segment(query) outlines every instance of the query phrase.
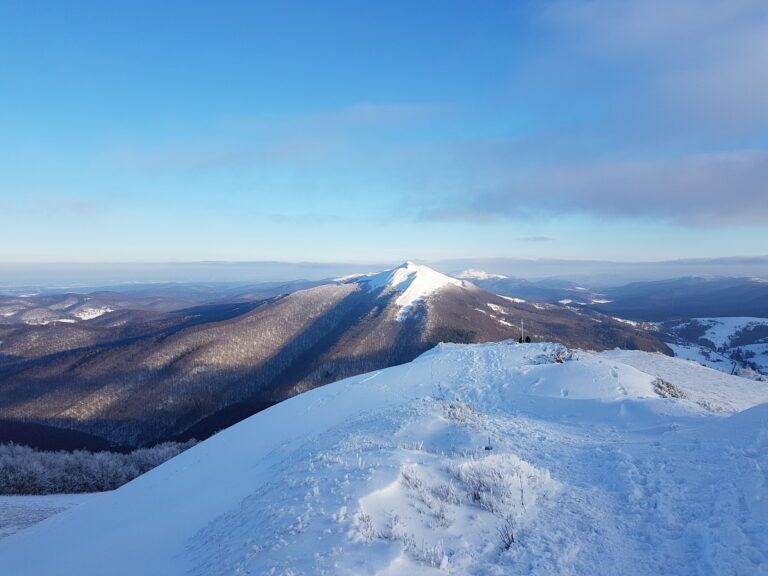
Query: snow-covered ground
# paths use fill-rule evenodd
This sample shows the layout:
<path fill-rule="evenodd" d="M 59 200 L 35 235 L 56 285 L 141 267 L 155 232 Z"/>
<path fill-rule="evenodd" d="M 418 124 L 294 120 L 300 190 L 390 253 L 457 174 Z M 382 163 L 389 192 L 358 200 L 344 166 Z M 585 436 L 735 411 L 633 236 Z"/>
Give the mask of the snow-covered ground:
<path fill-rule="evenodd" d="M 128 484 L 0 541 L 0 566 L 13 575 L 180 574 L 421 574 L 732 575 L 768 573 L 768 392 L 764 386 L 659 355 L 570 352 L 555 344 L 442 345 L 407 364 L 338 382 L 288 400 L 226 430 Z"/>
<path fill-rule="evenodd" d="M 688 397 L 695 399 L 712 411 L 725 412 L 736 412 L 745 410 L 760 402 L 768 402 L 768 382 L 759 382 L 711 369 L 693 361 L 671 357 L 658 353 L 650 353 L 634 350 L 617 350 L 601 352 L 600 356 L 629 365 L 649 374 L 659 377 L 675 386 Z"/>
<path fill-rule="evenodd" d="M 49 517 L 79 505 L 88 500 L 99 496 L 99 494 L 57 494 L 41 496 L 0 496 L 0 539 L 4 538 L 29 527 Z"/>
<path fill-rule="evenodd" d="M 111 312 L 115 310 L 108 306 L 98 306 L 94 307 L 90 306 L 84 306 L 73 312 L 73 315 L 82 320 L 90 320 Z"/>
<path fill-rule="evenodd" d="M 612 317 L 612 319 L 617 321 L 621 323 L 627 324 L 635 327 L 640 326 L 641 322 L 630 320 L 624 319 L 617 317 Z"/>
<path fill-rule="evenodd" d="M 500 297 L 510 301 L 514 303 L 526 303 L 526 300 L 520 298 L 512 297 L 501 295 L 499 295 Z"/>

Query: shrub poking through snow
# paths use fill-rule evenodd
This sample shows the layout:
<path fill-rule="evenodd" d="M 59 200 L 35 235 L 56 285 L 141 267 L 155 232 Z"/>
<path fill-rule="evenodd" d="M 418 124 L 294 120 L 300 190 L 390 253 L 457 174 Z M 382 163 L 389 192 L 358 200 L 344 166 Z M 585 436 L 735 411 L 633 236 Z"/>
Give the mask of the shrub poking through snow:
<path fill-rule="evenodd" d="M 465 424 L 474 420 L 477 418 L 477 413 L 473 406 L 470 404 L 462 402 L 451 402 L 443 405 L 444 412 L 446 419 L 452 422 L 460 424 Z"/>
<path fill-rule="evenodd" d="M 552 359 L 557 363 L 561 364 L 574 358 L 572 352 L 563 346 L 557 346 L 552 355 Z"/>
<path fill-rule="evenodd" d="M 685 399 L 686 397 L 684 393 L 671 383 L 662 379 L 657 377 L 652 383 L 654 391 L 657 394 L 662 398 L 668 398 Z"/>
<path fill-rule="evenodd" d="M 445 560 L 447 557 L 442 542 L 432 545 L 425 542 L 418 543 L 414 535 L 407 535 L 403 540 L 403 548 L 411 557 L 420 562 L 429 566 L 437 568 L 446 563 Z"/>
<path fill-rule="evenodd" d="M 448 467 L 448 471 L 462 486 L 470 501 L 496 515 L 500 515 L 512 509 L 526 510 L 526 494 L 537 494 L 547 490 L 549 486 L 554 484 L 546 471 L 542 472 L 525 462 L 510 454 L 499 454 L 480 459 L 469 460 L 458 463 L 451 463 Z"/>
<path fill-rule="evenodd" d="M 403 467 L 401 471 L 401 482 L 405 488 L 419 492 L 423 489 L 423 482 L 419 476 L 416 467 L 412 465 L 408 465 Z"/>
<path fill-rule="evenodd" d="M 574 352 L 560 344 L 547 343 L 536 349 L 537 355 L 527 359 L 528 365 L 536 365 L 557 363 L 560 364 L 579 358 L 578 352 Z"/>
<path fill-rule="evenodd" d="M 355 515 L 354 520 L 355 533 L 358 539 L 367 542 L 373 541 L 378 536 L 375 529 L 370 515 L 361 511 Z"/>
<path fill-rule="evenodd" d="M 514 536 L 515 522 L 512 515 L 508 515 L 504 520 L 497 530 L 500 540 L 501 546 L 504 551 L 509 550 L 516 541 Z"/>
<path fill-rule="evenodd" d="M 452 483 L 447 483 L 443 482 L 431 488 L 432 495 L 438 500 L 448 504 L 456 506 L 461 503 L 461 496 Z"/>

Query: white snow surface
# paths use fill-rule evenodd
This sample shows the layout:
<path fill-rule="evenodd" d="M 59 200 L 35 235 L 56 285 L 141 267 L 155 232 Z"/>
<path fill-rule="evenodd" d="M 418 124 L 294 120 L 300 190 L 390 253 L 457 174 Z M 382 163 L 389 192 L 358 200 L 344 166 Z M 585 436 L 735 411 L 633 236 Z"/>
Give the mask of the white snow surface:
<path fill-rule="evenodd" d="M 493 273 L 489 273 L 485 271 L 477 269 L 467 269 L 456 275 L 456 278 L 462 279 L 475 280 L 505 279 L 509 277 L 507 276 Z"/>
<path fill-rule="evenodd" d="M 96 318 L 110 312 L 114 311 L 114 309 L 108 306 L 85 306 L 72 313 L 73 315 L 81 320 L 88 320 Z"/>
<path fill-rule="evenodd" d="M 745 410 L 759 403 L 768 403 L 768 382 L 760 382 L 736 376 L 704 366 L 699 363 L 685 359 L 666 356 L 660 353 L 650 353 L 634 350 L 616 350 L 600 352 L 601 356 L 632 366 L 644 372 L 661 378 L 673 384 L 690 398 L 694 398 L 710 410 L 722 412 L 736 412 Z"/>
<path fill-rule="evenodd" d="M 525 300 L 520 298 L 501 295 L 499 295 L 500 297 L 510 301 L 514 303 L 524 303 L 527 301 Z"/>
<path fill-rule="evenodd" d="M 617 317 L 612 317 L 613 320 L 636 327 L 640 325 L 641 323 L 637 321 L 630 320 Z"/>
<path fill-rule="evenodd" d="M 27 528 L 43 520 L 80 504 L 99 495 L 100 494 L 74 494 L 34 495 L 25 496 L 17 495 L 0 495 L 0 539 Z"/>
<path fill-rule="evenodd" d="M 429 296 L 447 286 L 468 287 L 469 284 L 438 272 L 428 267 L 408 261 L 396 268 L 379 273 L 356 278 L 356 282 L 365 282 L 370 289 L 389 288 L 402 292 L 395 301 L 396 305 L 400 308 L 398 315 L 398 320 L 404 320 L 416 304 L 423 301 Z"/>
<path fill-rule="evenodd" d="M 695 318 L 698 322 L 709 325 L 708 329 L 703 337 L 714 343 L 718 348 L 731 346 L 731 340 L 744 328 L 762 325 L 768 326 L 768 318 L 744 317 L 719 317 L 717 318 Z"/>
<path fill-rule="evenodd" d="M 732 411 L 766 402 L 765 394 L 734 377 L 702 385 L 705 369 L 658 355 L 570 352 L 554 344 L 507 344 L 441 345 L 408 364 L 340 381 L 287 400 L 222 432 L 115 491 L 107 493 L 0 541 L 0 567 L 13 575 L 63 575 L 375 574 L 698 575 L 761 574 L 768 570 L 768 403 L 732 415 L 707 408 L 734 387 L 739 398 Z M 661 398 L 654 389 L 660 373 L 685 392 L 686 399 Z M 498 530 L 514 535 L 515 542 L 505 550 Z"/>

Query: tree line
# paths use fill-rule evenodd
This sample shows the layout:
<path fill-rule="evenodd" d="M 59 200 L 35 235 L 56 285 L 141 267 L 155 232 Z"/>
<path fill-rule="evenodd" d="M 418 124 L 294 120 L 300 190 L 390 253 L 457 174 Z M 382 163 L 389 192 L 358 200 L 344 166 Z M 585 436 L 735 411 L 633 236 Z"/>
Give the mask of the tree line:
<path fill-rule="evenodd" d="M 77 493 L 113 490 L 168 460 L 197 443 L 196 439 L 184 443 L 167 442 L 148 448 L 137 449 L 129 453 L 76 451 L 43 451 L 16 444 L 0 444 L 0 495 L 36 495 L 62 493 Z"/>

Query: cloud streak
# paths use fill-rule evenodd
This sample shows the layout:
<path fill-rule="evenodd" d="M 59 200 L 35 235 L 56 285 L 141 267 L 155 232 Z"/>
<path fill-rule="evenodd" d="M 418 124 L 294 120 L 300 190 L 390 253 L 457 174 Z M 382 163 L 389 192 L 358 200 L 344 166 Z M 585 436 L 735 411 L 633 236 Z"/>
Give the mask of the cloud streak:
<path fill-rule="evenodd" d="M 435 120 L 450 113 L 451 106 L 440 103 L 404 102 L 360 102 L 333 109 L 281 118 L 241 118 L 236 121 L 228 120 L 223 126 L 211 127 L 211 133 L 189 138 L 173 140 L 161 146 L 132 147 L 113 152 L 113 162 L 123 169 L 154 172 L 234 170 L 275 163 L 300 167 L 324 165 L 341 159 L 354 147 L 390 131 L 397 131 Z"/>
<path fill-rule="evenodd" d="M 554 241 L 554 238 L 547 236 L 526 236 L 524 237 L 517 237 L 516 240 L 520 242 L 531 242 L 535 243 L 544 242 L 549 242 Z"/>
<path fill-rule="evenodd" d="M 679 128 L 736 133 L 756 133 L 768 127 L 768 76 L 764 72 L 768 67 L 768 4 L 761 0 L 644 0 L 640 2 L 625 0 L 568 0 L 548 4 L 540 11 L 537 23 L 550 34 L 553 47 L 549 53 L 535 62 L 537 74 L 558 78 L 564 75 L 569 81 L 578 83 L 578 77 L 620 79 L 621 83 L 606 88 L 617 95 L 616 114 L 629 114 L 641 123 L 649 122 L 660 129 L 671 122 Z"/>
<path fill-rule="evenodd" d="M 582 213 L 605 218 L 646 218 L 666 220 L 689 226 L 728 226 L 768 224 L 768 152 L 756 150 L 726 153 L 693 155 L 673 159 L 596 162 L 553 166 L 523 175 L 511 175 L 506 183 L 453 197 L 452 203 L 422 210 L 421 217 L 430 220 L 463 220 L 478 221 L 505 218 L 547 218 L 563 214 Z"/>
<path fill-rule="evenodd" d="M 74 216 L 85 217 L 104 212 L 104 206 L 91 200 L 74 197 L 31 196 L 23 201 L 8 201 L 0 202 L 0 214 L 12 217 L 27 215 L 52 217 L 63 216 Z"/>

